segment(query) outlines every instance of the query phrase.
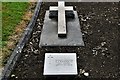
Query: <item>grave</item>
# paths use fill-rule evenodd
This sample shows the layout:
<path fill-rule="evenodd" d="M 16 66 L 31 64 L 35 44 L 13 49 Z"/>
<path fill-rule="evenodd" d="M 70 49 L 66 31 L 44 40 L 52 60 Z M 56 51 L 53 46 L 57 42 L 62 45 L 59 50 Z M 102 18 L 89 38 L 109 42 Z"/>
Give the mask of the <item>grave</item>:
<path fill-rule="evenodd" d="M 58 2 L 58 7 L 54 6 L 55 7 L 50 6 L 49 10 L 47 10 L 45 16 L 44 23 L 40 39 L 40 42 L 39 47 L 43 47 L 60 46 L 84 46 L 84 41 L 83 43 L 82 35 L 79 22 L 77 11 L 75 11 L 73 10 L 73 6 L 69 6 L 65 7 L 65 2 L 61 0 L 59 1 Z M 76 53 L 45 53 L 44 68 L 43 75 L 46 76 L 74 76 L 78 74 L 77 71 L 77 66 Z"/>
<path fill-rule="evenodd" d="M 44 22 L 44 23 L 40 39 L 39 47 L 50 46 L 84 46 L 84 41 L 83 43 L 82 35 L 80 27 L 79 19 L 78 16 L 77 11 L 74 11 L 72 6 L 65 7 L 64 1 L 58 1 L 58 7 L 54 6 L 56 7 L 51 7 L 50 5 L 50 9 L 46 11 Z"/>

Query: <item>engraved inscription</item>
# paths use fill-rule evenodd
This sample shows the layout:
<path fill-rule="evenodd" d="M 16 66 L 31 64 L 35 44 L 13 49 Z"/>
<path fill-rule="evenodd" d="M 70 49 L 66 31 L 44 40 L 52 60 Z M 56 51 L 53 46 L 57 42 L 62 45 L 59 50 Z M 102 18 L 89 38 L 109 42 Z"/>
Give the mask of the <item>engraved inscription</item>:
<path fill-rule="evenodd" d="M 63 59 L 65 60 L 58 59 L 56 61 L 55 59 L 56 66 L 72 66 L 73 60 L 69 59 Z"/>

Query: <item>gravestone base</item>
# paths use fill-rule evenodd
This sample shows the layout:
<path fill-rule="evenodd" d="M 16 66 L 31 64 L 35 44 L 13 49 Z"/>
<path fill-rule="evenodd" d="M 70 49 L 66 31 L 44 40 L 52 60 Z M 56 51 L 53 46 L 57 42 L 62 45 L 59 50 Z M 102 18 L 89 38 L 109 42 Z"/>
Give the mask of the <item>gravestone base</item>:
<path fill-rule="evenodd" d="M 46 76 L 63 76 L 61 75 L 70 76 L 74 76 L 78 74 L 77 71 L 77 64 L 76 53 L 45 53 L 44 68 L 44 70 L 43 75 Z"/>
<path fill-rule="evenodd" d="M 66 21 L 67 30 L 67 33 L 66 38 L 59 38 L 58 35 L 57 31 L 58 29 L 58 24 L 57 19 L 50 19 L 49 16 L 49 11 L 46 11 L 44 23 L 40 39 L 39 47 L 50 46 L 84 46 L 84 44 L 81 31 L 79 21 L 79 19 L 76 11 L 74 11 L 75 17 L 74 19 L 68 18 L 66 19 L 67 23 Z"/>

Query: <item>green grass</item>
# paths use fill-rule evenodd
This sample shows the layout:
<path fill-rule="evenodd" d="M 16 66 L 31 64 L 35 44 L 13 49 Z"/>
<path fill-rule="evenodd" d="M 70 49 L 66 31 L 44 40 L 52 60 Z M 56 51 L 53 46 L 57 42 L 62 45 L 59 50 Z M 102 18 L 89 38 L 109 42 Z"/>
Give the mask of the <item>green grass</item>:
<path fill-rule="evenodd" d="M 2 5 L 2 46 L 4 47 L 5 46 L 9 36 L 12 34 L 17 24 L 21 21 L 22 17 L 24 14 L 26 10 L 29 5 L 29 3 L 25 2 L 3 2 Z"/>

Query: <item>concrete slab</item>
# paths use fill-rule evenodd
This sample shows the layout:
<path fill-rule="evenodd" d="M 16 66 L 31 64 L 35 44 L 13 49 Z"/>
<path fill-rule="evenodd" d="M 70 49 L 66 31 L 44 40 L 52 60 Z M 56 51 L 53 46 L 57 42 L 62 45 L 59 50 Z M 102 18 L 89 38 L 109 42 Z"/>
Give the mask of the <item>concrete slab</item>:
<path fill-rule="evenodd" d="M 44 23 L 40 39 L 40 43 L 39 45 L 40 47 L 45 46 L 84 46 L 84 41 L 83 43 L 82 35 L 79 22 L 79 19 L 76 11 L 74 11 L 75 17 L 74 19 L 73 19 L 68 18 L 67 20 L 67 24 L 66 22 L 67 26 L 67 37 L 65 38 L 59 38 L 58 35 L 57 30 L 58 26 L 58 22 L 54 19 L 50 19 L 49 16 L 49 11 L 46 11 Z"/>
<path fill-rule="evenodd" d="M 77 75 L 77 66 L 76 53 L 45 53 L 45 56 L 44 69 L 43 75 Z"/>

